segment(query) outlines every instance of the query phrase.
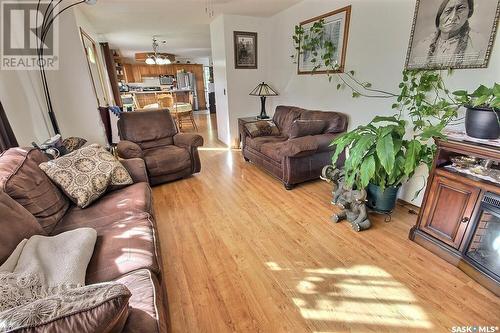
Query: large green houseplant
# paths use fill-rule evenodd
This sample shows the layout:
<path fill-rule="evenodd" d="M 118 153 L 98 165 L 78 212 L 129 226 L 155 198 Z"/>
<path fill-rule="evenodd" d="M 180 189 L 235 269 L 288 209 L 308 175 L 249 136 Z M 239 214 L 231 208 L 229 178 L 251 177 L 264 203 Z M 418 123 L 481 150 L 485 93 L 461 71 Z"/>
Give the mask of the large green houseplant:
<path fill-rule="evenodd" d="M 367 188 L 369 205 L 380 211 L 390 211 L 394 206 L 397 192 L 402 183 L 414 175 L 417 168 L 423 164 L 431 165 L 436 147 L 431 138 L 442 137 L 442 129 L 456 119 L 459 105 L 445 86 L 440 72 L 430 71 L 404 71 L 399 93 L 393 93 L 373 88 L 371 83 L 360 81 L 352 70 L 340 74 L 334 57 L 334 46 L 324 38 L 324 22 L 320 20 L 307 30 L 297 25 L 293 38 L 296 54 L 291 57 L 297 60 L 302 52 L 310 52 L 316 65 L 315 69 L 326 67 L 329 81 L 334 78 L 338 79 L 337 90 L 346 87 L 351 89 L 353 97 L 394 98 L 398 101 L 391 106 L 398 113 L 388 117 L 376 117 L 367 125 L 360 126 L 355 129 L 336 138 L 330 145 L 336 146 L 332 159 L 334 166 L 342 152 L 347 149 L 348 153 L 345 163 L 344 171 L 346 184 L 355 188 Z"/>

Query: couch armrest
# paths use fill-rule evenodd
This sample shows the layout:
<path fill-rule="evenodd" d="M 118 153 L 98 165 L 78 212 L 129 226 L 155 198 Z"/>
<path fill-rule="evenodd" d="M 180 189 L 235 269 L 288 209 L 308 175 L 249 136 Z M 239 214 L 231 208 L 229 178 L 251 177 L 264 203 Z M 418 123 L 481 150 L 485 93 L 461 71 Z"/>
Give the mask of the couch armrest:
<path fill-rule="evenodd" d="M 283 144 L 281 148 L 283 156 L 288 157 L 297 157 L 306 156 L 312 154 L 317 151 L 319 146 L 317 140 L 312 136 L 306 136 L 290 139 Z"/>
<path fill-rule="evenodd" d="M 196 147 L 203 146 L 204 142 L 203 137 L 197 134 L 185 133 L 179 133 L 173 136 L 174 144 L 174 145 L 182 147 Z"/>
<path fill-rule="evenodd" d="M 146 166 L 144 160 L 140 158 L 133 158 L 129 159 L 124 159 L 120 160 L 121 163 L 129 173 L 134 183 L 144 182 L 148 182 L 148 176 Z"/>
<path fill-rule="evenodd" d="M 143 158 L 143 152 L 140 146 L 135 143 L 125 140 L 121 140 L 117 145 L 117 150 L 118 156 L 125 159 L 138 158 Z"/>

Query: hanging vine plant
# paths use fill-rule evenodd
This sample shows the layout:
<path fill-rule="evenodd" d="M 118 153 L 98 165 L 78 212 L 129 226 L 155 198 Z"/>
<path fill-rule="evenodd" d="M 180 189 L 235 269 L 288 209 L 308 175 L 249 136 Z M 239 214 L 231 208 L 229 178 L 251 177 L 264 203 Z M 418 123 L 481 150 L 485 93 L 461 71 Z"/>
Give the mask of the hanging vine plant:
<path fill-rule="evenodd" d="M 331 144 L 336 147 L 332 160 L 334 165 L 339 155 L 346 147 L 350 150 L 346 160 L 344 169 L 347 184 L 359 188 L 364 188 L 370 183 L 383 188 L 390 186 L 397 187 L 414 175 L 416 169 L 422 164 L 430 166 L 436 148 L 431 138 L 439 137 L 444 138 L 442 132 L 445 127 L 456 122 L 460 103 L 446 87 L 440 71 L 404 70 L 398 93 L 377 89 L 370 83 L 357 78 L 354 71 L 341 71 L 337 62 L 335 48 L 331 41 L 325 38 L 324 20 L 319 20 L 306 30 L 300 26 L 295 27 L 293 38 L 296 53 L 292 57 L 296 64 L 303 52 L 308 52 L 312 57 L 310 61 L 315 64 L 312 73 L 321 68 L 330 81 L 337 80 L 336 90 L 350 88 L 353 97 L 383 98 L 394 99 L 392 106 L 396 114 L 389 117 L 375 117 L 367 126 L 361 126 L 336 138 Z"/>

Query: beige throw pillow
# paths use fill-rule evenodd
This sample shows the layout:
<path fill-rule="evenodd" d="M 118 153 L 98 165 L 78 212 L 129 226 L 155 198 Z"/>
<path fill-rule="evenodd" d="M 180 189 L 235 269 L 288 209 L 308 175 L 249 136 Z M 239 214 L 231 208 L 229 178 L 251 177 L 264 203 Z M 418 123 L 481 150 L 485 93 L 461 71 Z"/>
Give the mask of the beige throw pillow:
<path fill-rule="evenodd" d="M 58 185 L 68 196 L 72 201 L 76 203 L 79 207 L 84 208 L 100 197 L 105 192 L 109 185 L 127 185 L 133 183 L 131 176 L 118 160 L 113 155 L 97 144 L 93 144 L 56 159 L 40 164 L 40 168 L 46 173 L 48 177 Z"/>

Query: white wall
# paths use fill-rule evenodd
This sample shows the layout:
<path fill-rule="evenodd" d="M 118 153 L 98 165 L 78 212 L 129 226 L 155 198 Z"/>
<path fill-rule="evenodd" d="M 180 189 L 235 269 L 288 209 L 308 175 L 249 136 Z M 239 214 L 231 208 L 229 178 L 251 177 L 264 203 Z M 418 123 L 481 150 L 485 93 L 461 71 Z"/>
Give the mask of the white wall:
<path fill-rule="evenodd" d="M 326 75 L 297 75 L 297 69 L 290 57 L 294 52 L 293 43 L 291 38 L 295 25 L 302 21 L 351 4 L 352 10 L 346 62 L 346 69 L 356 71 L 358 77 L 382 89 L 397 92 L 405 60 L 416 0 L 305 0 L 271 17 L 256 19 L 252 23 L 266 28 L 259 35 L 259 68 L 265 71 L 265 80 L 279 92 L 279 96 L 268 99 L 268 109 L 270 114 L 278 104 L 294 105 L 306 108 L 347 113 L 350 118 L 349 129 L 368 122 L 376 115 L 393 115 L 391 107 L 393 100 L 359 98 L 353 99 L 349 90 L 336 91 L 336 82 L 329 83 Z M 252 116 L 258 108 L 258 101 L 250 99 L 242 93 L 256 83 L 257 75 L 249 76 L 250 70 L 242 72 L 232 69 L 232 39 L 225 43 L 227 47 L 228 73 L 229 115 Z M 481 83 L 490 85 L 500 79 L 500 35 L 498 33 L 488 69 L 458 70 L 447 80 L 450 89 L 472 89 Z M 415 191 L 421 187 L 426 176 L 424 167 L 419 174 L 402 189 L 401 196 L 404 200 L 410 201 Z M 245 30 L 245 20 L 235 18 L 230 25 L 225 26 L 226 38 L 232 34 L 232 30 Z M 236 126 L 235 117 L 230 117 L 230 129 Z M 423 193 L 413 202 L 419 206 Z M 266 42 L 260 43 L 263 38 Z"/>
<path fill-rule="evenodd" d="M 230 15 L 222 15 L 212 22 L 211 28 L 212 50 L 212 55 L 214 66 L 214 79 L 216 90 L 217 118 L 220 118 L 220 110 L 223 114 L 224 119 L 229 119 L 229 134 L 224 136 L 223 142 L 233 147 L 238 146 L 238 137 L 237 118 L 251 115 L 258 115 L 260 112 L 260 98 L 248 94 L 260 83 L 267 80 L 269 61 L 267 53 L 269 49 L 269 33 L 268 25 L 270 21 L 264 18 Z M 257 32 L 258 69 L 235 69 L 234 56 L 234 42 L 233 31 L 240 31 Z M 226 81 L 225 86 L 227 93 L 227 109 L 221 109 L 218 93 L 222 85 L 222 81 L 218 78 L 223 77 L 222 71 L 224 71 Z M 226 125 L 218 119 L 218 130 L 225 130 Z M 223 28 L 223 35 L 217 29 L 221 29 L 221 25 Z M 223 62 L 220 57 L 226 57 Z M 224 41 L 222 44 L 222 37 Z"/>
<path fill-rule="evenodd" d="M 80 136 L 91 142 L 105 144 L 105 138 L 104 129 L 97 110 L 97 103 L 94 92 L 74 12 L 69 10 L 58 17 L 59 25 L 59 70 L 47 71 L 47 78 L 56 117 L 63 137 L 74 136 Z M 39 143 L 54 134 L 46 113 L 46 107 L 38 71 L 0 71 L 0 99 L 6 111 L 9 120 L 20 145 L 29 145 L 33 141 Z"/>
<path fill-rule="evenodd" d="M 226 89 L 227 85 L 226 66 L 227 66 L 226 51 L 225 49 L 226 45 L 224 25 L 224 16 L 219 16 L 210 24 L 212 57 L 213 66 L 214 82 L 217 110 L 217 119 L 218 139 L 228 145 L 231 143 L 229 125 L 230 124 L 228 106 L 228 101 Z"/>

